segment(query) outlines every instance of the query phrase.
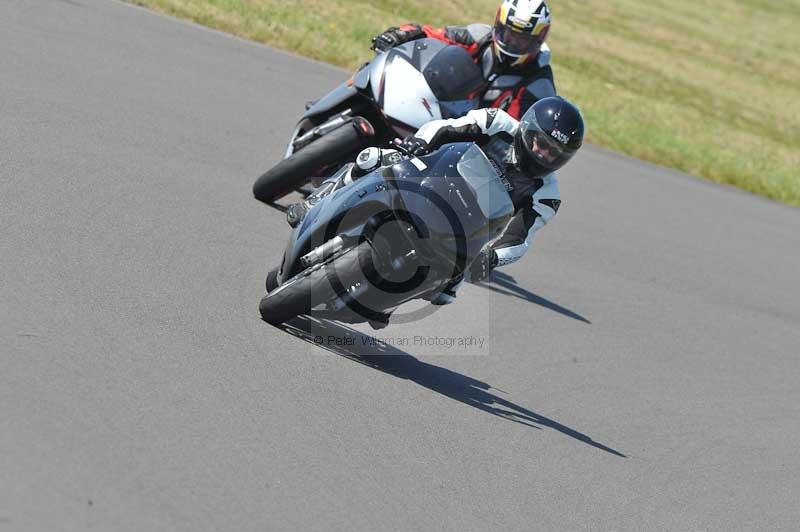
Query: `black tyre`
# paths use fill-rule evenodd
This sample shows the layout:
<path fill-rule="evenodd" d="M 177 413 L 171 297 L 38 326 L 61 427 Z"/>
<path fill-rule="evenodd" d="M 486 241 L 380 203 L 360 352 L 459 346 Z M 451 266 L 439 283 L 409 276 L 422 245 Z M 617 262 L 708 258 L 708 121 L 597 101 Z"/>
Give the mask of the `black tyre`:
<path fill-rule="evenodd" d="M 267 293 L 268 293 L 277 288 L 279 284 L 277 279 L 278 273 L 278 269 L 272 269 L 267 275 L 265 282 L 265 286 Z"/>
<path fill-rule="evenodd" d="M 312 129 L 316 126 L 320 124 L 323 120 L 318 119 L 304 118 L 297 125 L 292 138 L 291 142 L 294 142 L 295 139 L 301 136 Z M 296 152 L 292 147 L 291 152 L 290 154 L 287 146 L 287 154 L 284 156 L 287 157 Z"/>
<path fill-rule="evenodd" d="M 369 145 L 372 129 L 366 120 L 358 117 L 351 122 L 314 141 L 281 161 L 257 179 L 252 187 L 255 198 L 265 203 L 271 203 L 303 185 L 307 180 L 326 167 L 349 160 L 359 151 Z"/>
<path fill-rule="evenodd" d="M 338 296 L 337 289 L 343 292 L 344 288 L 360 282 L 366 282 L 366 278 L 374 271 L 372 246 L 365 242 L 328 262 L 313 266 L 277 288 L 262 298 L 259 308 L 263 320 L 274 325 L 282 323 L 303 314 L 307 314 L 318 305 L 332 300 Z"/>

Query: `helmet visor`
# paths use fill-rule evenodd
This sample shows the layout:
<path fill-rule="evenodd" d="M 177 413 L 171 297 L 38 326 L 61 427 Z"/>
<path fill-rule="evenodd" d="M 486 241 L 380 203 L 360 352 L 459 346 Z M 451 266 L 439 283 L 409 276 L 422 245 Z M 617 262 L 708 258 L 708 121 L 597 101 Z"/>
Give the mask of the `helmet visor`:
<path fill-rule="evenodd" d="M 495 24 L 493 32 L 493 39 L 503 52 L 510 55 L 519 56 L 538 53 L 543 42 L 546 32 L 543 32 L 538 35 L 532 35 L 532 34 L 515 30 L 498 20 Z"/>
<path fill-rule="evenodd" d="M 568 149 L 566 145 L 562 144 L 555 139 L 539 129 L 532 129 L 525 132 L 523 136 L 525 147 L 533 158 L 543 167 L 552 170 L 558 169 L 566 163 L 574 154 L 574 150 Z"/>

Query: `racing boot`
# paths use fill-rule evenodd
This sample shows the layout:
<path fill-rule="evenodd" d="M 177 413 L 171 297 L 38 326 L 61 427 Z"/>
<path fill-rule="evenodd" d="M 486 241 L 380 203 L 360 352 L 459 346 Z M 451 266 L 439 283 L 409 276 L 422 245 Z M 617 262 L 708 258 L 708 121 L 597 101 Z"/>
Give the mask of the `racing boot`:
<path fill-rule="evenodd" d="M 335 188 L 338 180 L 329 180 L 322 183 L 323 184 L 303 201 L 289 205 L 286 212 L 287 219 L 287 223 L 293 228 L 297 227 L 311 208 Z"/>
<path fill-rule="evenodd" d="M 391 312 L 387 313 L 383 313 L 374 315 L 372 319 L 368 320 L 369 325 L 371 326 L 373 330 L 380 330 L 385 328 L 389 325 L 389 321 L 391 314 Z"/>
<path fill-rule="evenodd" d="M 355 164 L 351 163 L 345 165 L 333 176 L 322 183 L 319 188 L 307 197 L 305 201 L 290 205 L 287 210 L 287 222 L 293 229 L 300 223 L 310 208 L 330 193 L 342 187 L 350 184 L 369 172 L 379 167 L 383 159 L 384 150 L 374 147 L 363 149 L 359 154 Z M 395 150 L 386 150 L 386 154 L 392 154 Z"/>
<path fill-rule="evenodd" d="M 457 296 L 456 292 L 460 287 L 463 282 L 463 279 L 459 279 L 454 282 L 452 282 L 444 288 L 444 289 L 429 300 L 431 304 L 438 306 L 448 305 L 453 303 Z"/>
<path fill-rule="evenodd" d="M 310 207 L 306 205 L 306 201 L 295 203 L 288 206 L 286 213 L 287 223 L 293 228 L 297 227 L 304 217 L 308 211 Z"/>

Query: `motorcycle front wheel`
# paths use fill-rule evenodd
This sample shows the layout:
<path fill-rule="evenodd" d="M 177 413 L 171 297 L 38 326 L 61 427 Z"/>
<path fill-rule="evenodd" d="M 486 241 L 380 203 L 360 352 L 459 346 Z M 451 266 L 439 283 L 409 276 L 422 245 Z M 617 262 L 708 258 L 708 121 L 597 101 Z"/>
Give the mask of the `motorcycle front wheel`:
<path fill-rule="evenodd" d="M 327 167 L 340 165 L 351 159 L 362 149 L 368 146 L 374 131 L 367 121 L 358 117 L 352 121 L 319 138 L 281 161 L 258 178 L 253 185 L 253 196 L 264 203 L 272 203 L 303 185 L 312 177 Z"/>
<path fill-rule="evenodd" d="M 365 242 L 328 261 L 311 267 L 276 288 L 262 298 L 259 307 L 262 319 L 270 324 L 277 325 L 303 314 L 308 314 L 318 305 L 331 302 L 339 297 L 348 298 L 348 290 L 366 282 L 374 268 L 373 250 L 369 243 Z"/>

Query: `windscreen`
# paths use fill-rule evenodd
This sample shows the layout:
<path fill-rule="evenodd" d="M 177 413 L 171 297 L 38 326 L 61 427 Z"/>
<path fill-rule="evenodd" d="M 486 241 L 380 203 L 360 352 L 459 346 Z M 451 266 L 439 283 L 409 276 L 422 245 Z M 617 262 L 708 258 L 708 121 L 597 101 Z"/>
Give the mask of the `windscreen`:
<path fill-rule="evenodd" d="M 462 156 L 457 165 L 457 170 L 470 187 L 475 195 L 479 206 L 484 216 L 489 219 L 497 218 L 507 211 L 512 204 L 508 193 L 500 180 L 496 170 L 477 146 L 472 145 Z"/>
<path fill-rule="evenodd" d="M 477 98 L 469 100 L 447 101 L 440 100 L 439 103 L 441 114 L 443 119 L 455 118 L 459 118 L 466 115 L 469 111 L 478 109 L 480 102 Z"/>
<path fill-rule="evenodd" d="M 468 96 L 480 89 L 485 83 L 480 69 L 476 64 L 470 54 L 462 48 L 457 46 L 447 46 L 439 51 L 423 70 L 423 74 L 435 96 L 441 101 L 448 101 L 467 100 Z"/>

